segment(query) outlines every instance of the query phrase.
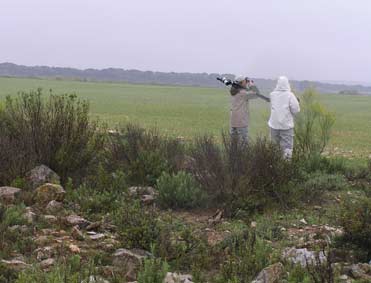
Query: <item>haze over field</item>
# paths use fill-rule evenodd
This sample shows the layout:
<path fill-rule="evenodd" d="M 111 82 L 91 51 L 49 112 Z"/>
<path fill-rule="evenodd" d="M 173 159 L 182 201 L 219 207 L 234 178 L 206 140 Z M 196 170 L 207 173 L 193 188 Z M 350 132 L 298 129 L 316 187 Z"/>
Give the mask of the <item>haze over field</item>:
<path fill-rule="evenodd" d="M 256 1 L 234 0 L 179 1 L 161 0 L 155 1 L 83 0 L 77 1 L 16 0 L 3 2 L 0 12 L 1 55 L 0 62 L 11 62 L 28 65 L 66 66 L 81 68 L 97 68 L 116 67 L 130 69 L 190 72 L 243 73 L 254 77 L 267 78 L 274 78 L 283 73 L 293 79 L 371 83 L 371 53 L 369 49 L 371 45 L 371 2 L 367 0 L 350 1 L 342 0 L 325 1 L 315 0 L 296 1 L 286 0 L 278 1 L 270 0 Z"/>

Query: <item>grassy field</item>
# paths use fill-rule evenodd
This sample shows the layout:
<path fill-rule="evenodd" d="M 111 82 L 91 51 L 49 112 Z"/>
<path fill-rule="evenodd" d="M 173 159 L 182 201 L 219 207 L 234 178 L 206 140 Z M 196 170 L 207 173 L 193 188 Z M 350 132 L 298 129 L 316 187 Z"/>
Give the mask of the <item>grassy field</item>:
<path fill-rule="evenodd" d="M 41 87 L 46 91 L 52 89 L 55 94 L 70 93 L 76 93 L 79 97 L 90 100 L 92 115 L 106 122 L 112 127 L 120 123 L 133 122 L 146 126 L 155 126 L 165 133 L 189 138 L 202 133 L 208 133 L 214 135 L 220 135 L 221 131 L 228 129 L 229 117 L 229 97 L 226 89 L 188 87 L 135 85 L 116 83 L 100 83 L 69 81 L 29 79 L 0 78 L 0 100 L 7 95 L 16 95 L 18 91 L 25 91 Z M 336 122 L 331 143 L 330 150 L 336 153 L 352 156 L 367 157 L 371 154 L 371 96 L 355 96 L 321 95 L 321 99 L 336 115 Z M 250 104 L 251 120 L 251 136 L 268 135 L 268 129 L 266 124 L 269 114 L 269 104 L 258 100 Z"/>

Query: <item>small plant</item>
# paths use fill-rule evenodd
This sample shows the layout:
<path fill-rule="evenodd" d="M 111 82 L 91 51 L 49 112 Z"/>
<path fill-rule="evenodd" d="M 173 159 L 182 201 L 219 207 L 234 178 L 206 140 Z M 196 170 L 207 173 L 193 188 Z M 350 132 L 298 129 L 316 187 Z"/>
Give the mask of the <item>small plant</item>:
<path fill-rule="evenodd" d="M 167 263 L 163 261 L 159 258 L 149 258 L 144 260 L 144 263 L 138 274 L 138 277 L 137 282 L 140 283 L 163 283 L 166 275 L 169 269 L 169 267 Z"/>
<path fill-rule="evenodd" d="M 321 203 L 323 200 L 323 193 L 331 191 L 337 191 L 344 190 L 348 188 L 348 184 L 344 176 L 337 174 L 325 174 L 320 172 L 316 172 L 308 176 L 306 181 L 302 184 L 298 190 L 299 197 L 302 201 L 315 203 Z"/>
<path fill-rule="evenodd" d="M 243 143 L 224 135 L 222 146 L 218 145 L 211 137 L 202 137 L 197 139 L 191 151 L 194 162 L 192 172 L 196 179 L 207 194 L 213 204 L 224 205 L 225 211 L 230 214 L 234 215 L 242 210 L 251 213 L 262 210 L 272 204 L 277 203 L 285 207 L 289 199 L 290 186 L 296 175 L 297 170 L 294 164 L 284 159 L 281 152 L 280 148 L 276 145 L 263 138 L 259 138 L 255 141 L 247 144 Z"/>
<path fill-rule="evenodd" d="M 117 134 L 111 135 L 109 139 L 109 158 L 110 162 L 109 167 L 114 170 L 118 169 L 127 172 L 129 184 L 134 185 L 155 185 L 157 180 L 163 172 L 176 172 L 179 161 L 183 159 L 184 151 L 183 145 L 177 140 L 169 137 L 161 136 L 156 129 L 152 129 L 146 130 L 138 126 L 132 124 L 128 124 L 120 129 Z"/>
<path fill-rule="evenodd" d="M 127 200 L 124 205 L 119 208 L 114 214 L 114 223 L 118 226 L 118 230 L 124 243 L 126 247 L 131 248 L 140 248 L 145 250 L 149 250 L 152 243 L 155 243 L 159 236 L 158 216 L 156 212 L 153 208 L 148 208 L 146 209 L 142 207 L 139 201 L 134 201 Z"/>
<path fill-rule="evenodd" d="M 370 259 L 371 255 L 371 198 L 363 198 L 356 201 L 347 200 L 342 206 L 340 219 L 345 232 L 344 236 L 344 240 L 347 242 L 355 245 L 366 253 L 366 259 Z"/>
<path fill-rule="evenodd" d="M 306 158 L 313 155 L 320 155 L 324 150 L 329 141 L 331 135 L 331 131 L 335 121 L 334 115 L 322 104 L 317 100 L 317 94 L 314 89 L 307 89 L 304 93 L 301 99 L 301 111 L 296 119 L 295 132 L 295 150 L 298 155 Z"/>
<path fill-rule="evenodd" d="M 220 274 L 217 282 L 228 282 L 232 283 L 239 282 L 251 282 L 258 274 L 262 269 L 269 265 L 272 251 L 272 248 L 269 246 L 262 240 L 256 236 L 255 231 L 248 231 L 248 232 L 233 238 L 227 243 L 230 251 L 225 260 L 221 266 L 221 274 Z"/>
<path fill-rule="evenodd" d="M 82 263 L 80 256 L 74 256 L 64 261 L 59 262 L 54 266 L 52 267 L 50 271 L 46 272 L 38 267 L 34 266 L 21 272 L 20 273 L 15 283 L 36 283 L 40 282 L 51 283 L 59 283 L 65 282 L 69 283 L 82 282 L 92 282 L 90 278 L 95 275 L 94 262 Z"/>
<path fill-rule="evenodd" d="M 157 189 L 159 194 L 158 201 L 161 207 L 166 208 L 193 208 L 201 205 L 204 199 L 203 200 L 202 192 L 199 185 L 194 179 L 192 175 L 184 172 L 179 172 L 176 174 L 171 175 L 165 172 L 157 181 Z"/>

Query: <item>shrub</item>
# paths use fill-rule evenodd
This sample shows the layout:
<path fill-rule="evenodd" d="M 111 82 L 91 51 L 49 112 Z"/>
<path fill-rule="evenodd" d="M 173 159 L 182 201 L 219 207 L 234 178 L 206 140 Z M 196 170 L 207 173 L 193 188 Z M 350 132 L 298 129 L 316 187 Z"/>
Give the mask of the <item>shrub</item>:
<path fill-rule="evenodd" d="M 244 237 L 237 237 L 230 244 L 230 252 L 221 266 L 221 271 L 217 282 L 228 282 L 232 283 L 243 282 L 251 282 L 263 268 L 270 264 L 270 260 L 272 251 L 272 248 L 263 241 L 257 237 L 253 230 L 244 235 Z"/>
<path fill-rule="evenodd" d="M 134 202 L 127 200 L 124 206 L 121 206 L 114 214 L 114 222 L 118 227 L 118 231 L 124 243 L 126 248 L 140 248 L 146 250 L 150 250 L 151 244 L 155 243 L 159 237 L 159 233 L 158 216 L 156 212 L 153 208 L 148 208 L 146 209 L 142 207 L 139 201 Z"/>
<path fill-rule="evenodd" d="M 183 158 L 184 152 L 183 146 L 178 140 L 168 137 L 160 136 L 156 129 L 146 130 L 136 125 L 128 124 L 120 129 L 117 134 L 111 135 L 109 139 L 109 153 L 110 167 L 114 170 L 119 169 L 127 173 L 129 183 L 133 185 L 154 185 L 163 172 L 176 172 L 179 161 Z"/>
<path fill-rule="evenodd" d="M 0 152 L 8 151 L 5 159 L 13 168 L 4 172 L 2 178 L 6 178 L 8 182 L 21 175 L 32 166 L 39 164 L 44 164 L 56 171 L 65 181 L 68 176 L 77 179 L 82 176 L 96 159 L 103 145 L 103 136 L 96 132 L 97 124 L 89 121 L 89 106 L 87 102 L 77 99 L 76 95 L 55 95 L 51 93 L 45 101 L 42 96 L 42 89 L 36 91 L 22 92 L 15 98 L 7 97 L 1 117 Z M 13 164 L 23 164 L 18 166 Z"/>
<path fill-rule="evenodd" d="M 235 213 L 240 209 L 251 211 L 261 210 L 269 204 L 275 203 L 279 203 L 283 205 L 287 202 L 288 190 L 290 183 L 296 175 L 296 169 L 290 161 L 284 159 L 280 149 L 277 145 L 270 142 L 266 139 L 259 138 L 254 142 L 245 144 L 224 135 L 222 146 L 218 146 L 212 138 L 206 137 L 198 138 L 192 150 L 192 156 L 194 160 L 192 172 L 196 179 L 201 185 L 213 202 L 219 205 L 224 204 L 226 209 L 230 212 Z"/>
<path fill-rule="evenodd" d="M 63 262 L 59 262 L 54 266 L 47 272 L 46 272 L 39 267 L 34 266 L 21 272 L 20 273 L 17 280 L 14 282 L 19 283 L 33 283 L 44 282 L 48 283 L 71 282 L 95 282 L 96 280 L 89 279 L 92 277 L 95 277 L 95 270 L 93 262 L 86 263 L 82 263 L 79 256 L 72 256 Z"/>
<path fill-rule="evenodd" d="M 169 269 L 169 267 L 167 263 L 161 260 L 161 258 L 147 258 L 146 260 L 145 258 L 143 265 L 138 274 L 138 277 L 137 282 L 140 283 L 163 283 L 166 275 Z"/>
<path fill-rule="evenodd" d="M 366 259 L 370 259 L 371 255 L 371 198 L 363 198 L 356 201 L 348 200 L 342 205 L 340 221 L 342 226 L 344 227 L 344 240 L 357 246 L 364 251 L 367 255 Z"/>
<path fill-rule="evenodd" d="M 75 189 L 72 183 L 72 180 L 67 183 L 66 188 L 67 193 L 66 196 L 66 200 L 69 201 L 70 205 L 78 205 L 81 212 L 85 213 L 91 218 L 96 218 L 103 214 L 110 214 L 118 209 L 122 205 L 123 205 L 125 193 L 127 188 L 126 181 L 126 175 L 119 171 L 112 173 L 107 173 L 101 166 L 97 172 L 97 176 L 91 176 L 82 184 Z"/>
<path fill-rule="evenodd" d="M 23 225 L 27 224 L 27 220 L 23 216 L 25 209 L 24 205 L 20 205 L 12 206 L 6 208 L 0 205 L 0 258 L 9 255 L 13 252 L 16 251 L 21 253 L 27 255 L 31 254 L 33 250 L 35 245 L 31 238 L 31 229 L 26 231 L 12 230 L 7 228 L 16 225 Z"/>
<path fill-rule="evenodd" d="M 176 174 L 171 175 L 165 172 L 162 175 L 157 182 L 157 188 L 159 195 L 157 199 L 161 207 L 166 208 L 193 208 L 198 206 L 202 204 L 203 199 L 202 192 L 199 185 L 194 179 L 192 175 L 181 171 Z"/>
<path fill-rule="evenodd" d="M 306 157 L 313 155 L 318 155 L 322 153 L 328 143 L 335 120 L 334 115 L 328 111 L 326 107 L 318 101 L 317 94 L 314 89 L 307 89 L 304 93 L 301 99 L 301 111 L 296 119 L 295 132 L 295 150 L 298 155 Z"/>
<path fill-rule="evenodd" d="M 302 201 L 309 202 L 313 202 L 320 203 L 324 201 L 323 196 L 324 193 L 330 191 L 335 191 L 344 190 L 348 188 L 348 184 L 344 176 L 337 174 L 329 174 L 318 172 L 311 174 L 309 174 L 306 181 L 297 188 L 299 197 Z"/>
<path fill-rule="evenodd" d="M 193 229 L 191 225 L 186 224 L 169 216 L 161 219 L 160 223 L 160 231 L 158 239 L 155 246 L 155 250 L 156 254 L 167 261 L 173 269 L 180 270 L 190 270 L 193 265 L 197 264 L 197 267 L 202 268 L 207 267 L 210 260 L 210 249 L 205 236 L 201 236 L 197 231 Z"/>

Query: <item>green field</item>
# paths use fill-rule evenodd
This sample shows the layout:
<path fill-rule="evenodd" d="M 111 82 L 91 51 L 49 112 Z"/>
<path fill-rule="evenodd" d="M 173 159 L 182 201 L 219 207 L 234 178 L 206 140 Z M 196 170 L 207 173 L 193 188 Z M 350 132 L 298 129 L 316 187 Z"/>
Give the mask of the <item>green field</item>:
<path fill-rule="evenodd" d="M 226 89 L 141 85 L 134 85 L 119 83 L 100 83 L 69 81 L 26 79 L 0 78 L 0 98 L 3 99 L 7 95 L 16 95 L 18 91 L 25 91 L 41 87 L 45 90 L 53 89 L 54 94 L 71 93 L 76 93 L 79 97 L 90 100 L 92 116 L 99 116 L 100 120 L 106 121 L 112 127 L 123 122 L 134 122 L 146 126 L 155 126 L 165 133 L 189 138 L 202 133 L 208 133 L 214 135 L 220 135 L 221 131 L 228 129 L 229 111 L 229 97 Z M 321 95 L 321 99 L 336 115 L 336 122 L 331 143 L 330 150 L 345 155 L 363 157 L 371 156 L 371 96 L 355 96 Z M 268 134 L 268 129 L 266 123 L 269 113 L 269 104 L 258 100 L 250 104 L 251 120 L 251 134 L 255 136 Z"/>

